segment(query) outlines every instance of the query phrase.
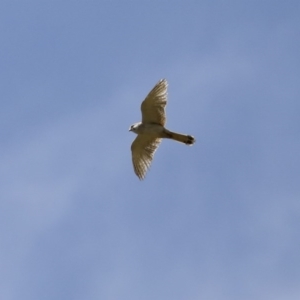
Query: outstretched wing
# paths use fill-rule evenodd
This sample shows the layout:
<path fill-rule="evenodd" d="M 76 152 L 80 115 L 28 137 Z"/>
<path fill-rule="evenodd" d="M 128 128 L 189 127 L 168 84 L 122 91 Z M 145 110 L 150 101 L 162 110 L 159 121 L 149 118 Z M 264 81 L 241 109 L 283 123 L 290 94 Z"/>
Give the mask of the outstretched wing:
<path fill-rule="evenodd" d="M 155 123 L 164 126 L 166 122 L 166 118 L 165 107 L 167 103 L 167 87 L 168 85 L 166 79 L 161 79 L 154 87 L 147 96 L 141 105 L 142 117 L 142 123 Z"/>
<path fill-rule="evenodd" d="M 154 138 L 150 136 L 139 134 L 133 142 L 131 146 L 132 156 L 132 160 L 135 173 L 139 178 L 142 181 L 145 177 L 146 173 L 149 168 L 153 158 L 155 152 L 159 145 L 162 139 L 158 138 Z"/>

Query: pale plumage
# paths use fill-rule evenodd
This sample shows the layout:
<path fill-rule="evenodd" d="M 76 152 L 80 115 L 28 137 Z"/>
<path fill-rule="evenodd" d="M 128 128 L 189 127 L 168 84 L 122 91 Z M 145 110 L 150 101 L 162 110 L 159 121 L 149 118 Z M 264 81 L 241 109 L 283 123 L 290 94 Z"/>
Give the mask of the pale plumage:
<path fill-rule="evenodd" d="M 141 105 L 142 119 L 142 123 L 153 123 L 158 124 L 164 126 L 166 122 L 166 118 L 165 109 L 167 102 L 167 89 L 168 85 L 166 79 L 161 79 L 150 92 L 142 103 Z"/>
<path fill-rule="evenodd" d="M 160 143 L 162 138 L 169 138 L 186 144 L 191 145 L 196 141 L 192 136 L 171 132 L 164 127 L 166 120 L 165 108 L 167 103 L 167 80 L 161 79 L 150 92 L 142 103 L 141 106 L 142 118 L 142 122 L 138 123 L 132 125 L 129 130 L 137 134 L 138 135 L 131 145 L 132 157 L 133 164 L 135 173 L 139 178 L 141 180 L 145 178 L 146 173 L 149 168 L 153 158 L 154 154 Z"/>
<path fill-rule="evenodd" d="M 158 147 L 161 141 L 161 138 L 154 138 L 151 136 L 143 135 L 139 134 L 134 141 L 131 146 L 132 156 L 132 160 L 134 168 L 134 170 L 137 176 L 142 180 L 145 176 L 148 169 L 149 168 L 153 158 L 154 154 Z"/>

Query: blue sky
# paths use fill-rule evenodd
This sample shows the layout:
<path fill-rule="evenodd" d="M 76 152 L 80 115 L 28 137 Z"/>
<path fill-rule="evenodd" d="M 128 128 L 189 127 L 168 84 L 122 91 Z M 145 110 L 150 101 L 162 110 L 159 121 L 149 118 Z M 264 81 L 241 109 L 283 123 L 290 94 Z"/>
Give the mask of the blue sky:
<path fill-rule="evenodd" d="M 4 300 L 51 300 L 55 299 L 90 300 L 98 299 L 139 300 L 157 299 L 190 300 L 293 300 L 300 299 L 300 137 L 300 117 L 300 1 L 29 1 L 2 1 L 0 5 L 0 78 L 1 84 L 0 135 L 0 237 L 0 298 Z M 140 120 L 140 103 L 157 81 L 164 77 L 169 81 L 168 129 L 195 135 L 197 142 L 192 148 L 170 141 L 163 141 L 145 180 L 141 183 L 134 174 L 131 162 L 130 146 L 135 136 L 127 130 L 131 124 Z"/>

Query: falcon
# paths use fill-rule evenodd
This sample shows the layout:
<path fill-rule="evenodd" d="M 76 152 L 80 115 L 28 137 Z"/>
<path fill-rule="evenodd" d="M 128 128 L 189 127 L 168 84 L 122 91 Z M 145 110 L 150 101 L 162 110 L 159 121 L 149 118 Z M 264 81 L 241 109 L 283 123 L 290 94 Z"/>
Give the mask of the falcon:
<path fill-rule="evenodd" d="M 161 142 L 162 138 L 167 138 L 189 145 L 193 145 L 196 139 L 192 136 L 173 132 L 165 128 L 166 116 L 165 108 L 167 103 L 167 89 L 168 85 L 166 79 L 161 79 L 149 93 L 141 105 L 142 121 L 134 124 L 128 130 L 138 134 L 131 146 L 132 160 L 135 173 L 141 181 L 145 178 L 146 173 L 150 166 L 154 156 L 154 154 Z"/>

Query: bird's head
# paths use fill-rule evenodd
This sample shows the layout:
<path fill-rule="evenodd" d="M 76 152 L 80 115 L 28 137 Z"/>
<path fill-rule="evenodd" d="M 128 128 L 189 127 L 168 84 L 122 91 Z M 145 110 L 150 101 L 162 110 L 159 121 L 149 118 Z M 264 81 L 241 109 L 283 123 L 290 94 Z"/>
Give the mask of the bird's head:
<path fill-rule="evenodd" d="M 139 122 L 140 123 L 136 123 L 130 126 L 129 131 L 131 131 L 137 134 L 138 134 L 138 129 L 141 123 Z"/>

